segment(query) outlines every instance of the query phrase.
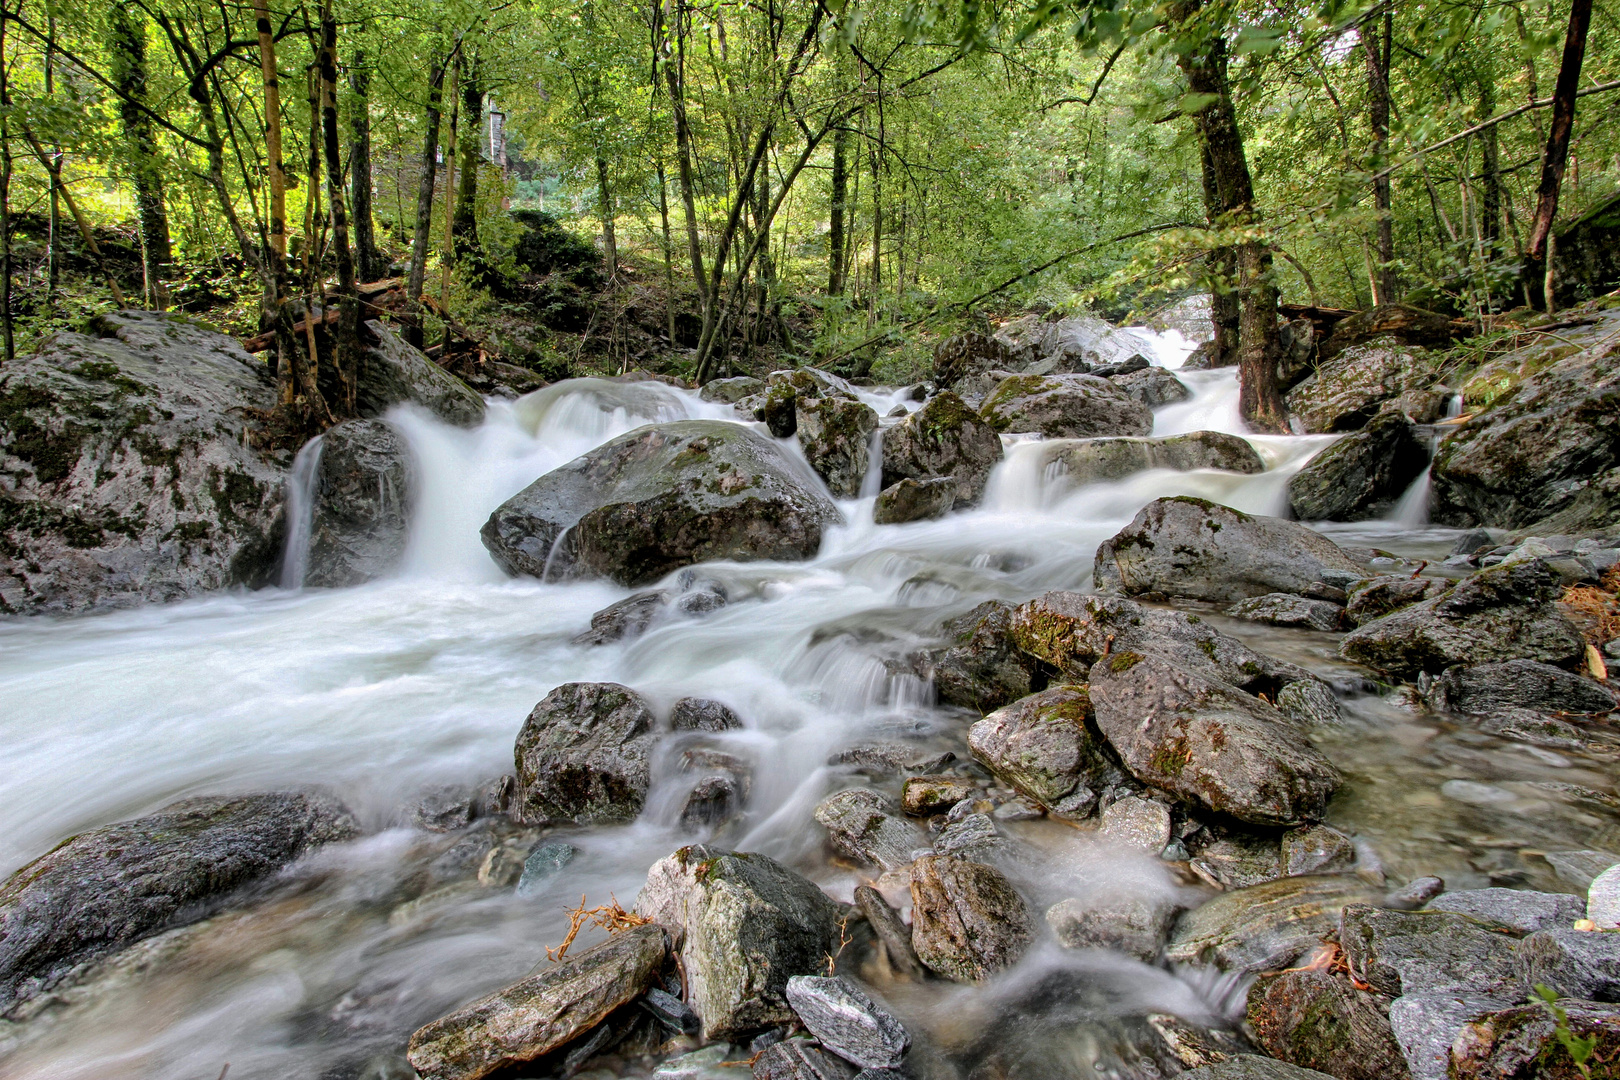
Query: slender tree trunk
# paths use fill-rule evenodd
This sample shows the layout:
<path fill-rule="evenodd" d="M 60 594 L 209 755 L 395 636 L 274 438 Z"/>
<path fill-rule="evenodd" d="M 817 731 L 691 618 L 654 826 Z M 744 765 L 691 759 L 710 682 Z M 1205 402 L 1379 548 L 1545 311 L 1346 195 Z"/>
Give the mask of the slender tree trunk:
<path fill-rule="evenodd" d="M 305 400 L 309 417 L 317 421 L 333 419 L 330 407 L 319 385 L 320 361 L 316 328 L 316 313 L 324 303 L 323 223 L 320 201 L 323 142 L 321 115 L 321 80 L 318 61 L 307 71 L 306 88 L 309 119 L 303 251 L 306 358 L 299 370 L 299 391 Z"/>
<path fill-rule="evenodd" d="M 842 126 L 833 134 L 829 242 L 829 273 L 828 296 L 842 296 L 845 286 L 845 254 L 846 203 L 848 192 L 847 133 Z"/>
<path fill-rule="evenodd" d="M 1504 209 L 1504 190 L 1501 176 L 1497 128 L 1493 125 L 1480 134 L 1481 164 L 1481 232 L 1490 256 L 1495 257 L 1502 232 Z M 1479 79 L 1479 110 L 1482 117 L 1492 116 L 1495 111 L 1495 90 L 1493 65 L 1487 64 Z"/>
<path fill-rule="evenodd" d="M 675 312 L 675 293 L 672 252 L 673 244 L 668 208 L 667 189 L 667 179 L 663 162 L 659 160 L 656 167 L 659 190 L 659 206 L 662 237 L 664 271 L 666 287 L 666 313 L 670 346 L 674 349 L 676 333 Z"/>
<path fill-rule="evenodd" d="M 324 0 L 322 7 L 322 50 L 320 61 L 322 127 L 327 165 L 327 196 L 332 222 L 332 234 L 339 281 L 339 317 L 335 337 L 334 363 L 343 395 L 341 410 L 346 417 L 355 415 L 359 359 L 359 309 L 354 262 L 351 253 L 340 146 L 337 94 L 337 27 L 330 0 Z"/>
<path fill-rule="evenodd" d="M 111 79 L 120 89 L 119 112 L 129 152 L 143 252 L 146 302 L 159 311 L 167 307 L 168 295 L 164 279 L 171 256 L 171 244 L 165 203 L 162 164 L 152 123 L 140 106 L 146 99 L 147 70 L 144 28 L 126 0 L 118 0 L 112 7 L 110 62 Z"/>
<path fill-rule="evenodd" d="M 376 245 L 372 209 L 371 143 L 369 109 L 369 93 L 370 73 L 363 50 L 356 50 L 350 70 L 349 83 L 355 99 L 351 117 L 352 138 L 350 156 L 350 206 L 357 273 L 360 279 L 368 282 L 380 279 L 386 271 L 386 264 Z"/>
<path fill-rule="evenodd" d="M 1362 41 L 1368 76 L 1369 116 L 1373 133 L 1373 142 L 1370 167 L 1374 174 L 1374 197 L 1377 220 L 1377 303 L 1392 303 L 1399 296 L 1392 227 L 1392 198 L 1391 177 L 1385 172 L 1388 153 L 1390 126 L 1390 96 L 1389 77 L 1392 43 L 1392 10 L 1387 0 L 1383 7 L 1381 23 L 1369 20 Z"/>
<path fill-rule="evenodd" d="M 883 211 L 881 173 L 881 147 L 875 147 L 871 154 L 872 196 L 873 219 L 872 226 L 872 253 L 871 290 L 869 297 L 869 320 L 875 322 L 879 310 L 882 287 L 882 259 Z"/>
<path fill-rule="evenodd" d="M 59 290 L 61 256 L 60 199 L 63 157 L 59 147 L 52 147 L 48 176 L 48 216 L 46 253 L 47 275 L 46 310 L 54 312 Z M 54 97 L 54 61 L 56 26 L 54 6 L 47 5 L 47 34 L 43 59 L 44 94 L 48 100 Z"/>
<path fill-rule="evenodd" d="M 83 243 L 98 271 L 104 278 L 119 308 L 127 308 L 128 304 L 116 277 L 106 262 L 88 221 L 69 191 L 62 183 L 59 161 L 41 145 L 36 136 L 25 128 L 23 135 L 35 157 L 47 173 L 75 221 Z"/>
<path fill-rule="evenodd" d="M 618 260 L 615 235 L 615 214 L 614 201 L 610 181 L 608 164 L 604 157 L 598 156 L 596 160 L 598 183 L 599 204 L 604 236 L 604 253 L 608 279 L 611 283 L 617 276 Z"/>
<path fill-rule="evenodd" d="M 1239 345 L 1240 409 L 1246 424 L 1261 432 L 1287 432 L 1286 411 L 1275 380 L 1278 350 L 1278 295 L 1273 276 L 1270 247 L 1261 242 L 1240 244 L 1236 252 L 1238 297 L 1240 306 Z M 1227 223 L 1254 227 L 1261 221 L 1255 203 L 1252 181 L 1227 79 L 1227 53 L 1224 39 L 1217 36 L 1200 49 L 1180 56 L 1177 61 L 1195 94 L 1210 96 L 1212 103 L 1193 116 L 1214 176 Z"/>
<path fill-rule="evenodd" d="M 1592 9 L 1592 0 L 1573 0 L 1560 67 L 1554 90 L 1552 111 L 1538 192 L 1538 202 L 1532 221 L 1527 255 L 1533 273 L 1539 270 L 1546 280 L 1551 280 L 1549 245 L 1557 212 L 1561 184 L 1567 162 L 1569 143 L 1573 128 L 1576 100 Z M 1543 295 L 1546 309 L 1551 310 L 1557 305 L 1554 295 Z"/>
<path fill-rule="evenodd" d="M 1211 317 L 1214 336 L 1211 345 L 1211 366 L 1221 367 L 1233 365 L 1238 359 L 1240 308 L 1236 286 L 1237 267 L 1235 250 L 1228 246 L 1221 246 L 1212 250 L 1206 258 L 1211 288 Z M 1214 169 L 1207 147 L 1200 146 L 1200 154 L 1206 215 L 1212 227 L 1221 226 L 1225 211 Z"/>
<path fill-rule="evenodd" d="M 481 152 L 484 92 L 480 78 L 480 65 L 476 57 L 468 66 L 461 83 L 459 134 L 458 138 L 459 178 L 453 231 L 458 258 L 475 258 L 479 247 L 477 224 L 477 198 Z"/>
<path fill-rule="evenodd" d="M 407 285 L 407 306 L 412 319 L 408 332 L 410 343 L 420 349 L 424 343 L 420 307 L 425 277 L 425 265 L 430 238 L 432 211 L 434 199 L 443 85 L 447 66 L 454 61 L 456 49 L 432 70 L 425 113 L 424 145 L 420 170 L 411 257 L 411 267 Z"/>
<path fill-rule="evenodd" d="M 278 373 L 281 403 L 290 405 L 298 394 L 298 351 L 286 305 L 288 283 L 286 223 L 286 180 L 283 156 L 279 83 L 272 27 L 266 0 L 253 0 L 263 83 L 269 217 L 268 246 L 262 321 L 275 329 L 277 337 Z M 211 175 L 223 204 L 232 201 L 223 176 L 222 146 L 216 128 L 212 140 L 217 149 L 210 152 Z M 194 79 L 194 97 L 207 92 L 199 90 Z M 199 97 L 199 104 L 206 104 L 211 117 L 212 106 Z M 233 222 L 239 234 L 241 224 Z M 227 211 L 234 219 L 234 210 Z M 245 233 L 240 239 L 246 244 Z"/>
<path fill-rule="evenodd" d="M 459 59 L 451 71 L 448 92 L 451 102 L 450 122 L 447 142 L 446 163 L 445 203 L 442 218 L 444 225 L 439 297 L 440 309 L 444 324 L 440 350 L 440 362 L 447 358 L 452 337 L 449 296 L 454 255 L 454 229 L 456 185 L 456 169 L 455 150 L 458 142 L 459 100 L 457 88 L 463 61 Z"/>
<path fill-rule="evenodd" d="M 13 169 L 8 118 L 10 101 L 6 40 L 6 20 L 0 18 L 0 347 L 4 348 L 0 359 L 9 362 L 15 358 L 14 328 L 11 310 L 12 288 L 12 265 L 11 228 L 9 206 L 10 183 Z"/>
<path fill-rule="evenodd" d="M 708 302 L 707 277 L 699 238 L 692 159 L 691 132 L 686 113 L 684 95 L 684 47 L 686 14 L 684 0 L 678 0 L 675 29 L 677 49 L 677 63 L 665 63 L 665 77 L 670 97 L 675 126 L 678 172 L 687 233 L 690 263 L 700 302 L 707 310 Z"/>

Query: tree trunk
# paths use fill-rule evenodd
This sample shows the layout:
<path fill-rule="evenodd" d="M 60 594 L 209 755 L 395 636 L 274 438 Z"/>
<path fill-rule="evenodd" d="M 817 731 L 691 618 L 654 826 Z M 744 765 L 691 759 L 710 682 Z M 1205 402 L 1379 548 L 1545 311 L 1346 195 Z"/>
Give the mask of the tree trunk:
<path fill-rule="evenodd" d="M 386 262 L 376 245 L 372 209 L 371 144 L 369 112 L 369 93 L 370 73 L 363 50 L 356 50 L 350 70 L 350 88 L 355 98 L 351 118 L 352 138 L 350 156 L 350 209 L 358 279 L 369 282 L 380 279 L 386 271 Z"/>
<path fill-rule="evenodd" d="M 1392 9 L 1386 0 L 1382 15 L 1382 28 L 1371 20 L 1363 31 L 1363 48 L 1368 74 L 1369 117 L 1373 133 L 1373 142 L 1370 166 L 1374 174 L 1374 195 L 1377 223 L 1377 254 L 1376 303 L 1392 303 L 1399 296 L 1392 228 L 1392 199 L 1391 178 L 1386 172 L 1389 140 L 1390 106 L 1389 72 L 1392 46 Z"/>
<path fill-rule="evenodd" d="M 454 254 L 454 230 L 456 183 L 456 164 L 455 153 L 458 141 L 459 108 L 460 100 L 456 89 L 464 61 L 459 57 L 450 73 L 450 85 L 448 89 L 451 105 L 446 161 L 445 203 L 442 215 L 443 227 L 443 244 L 441 258 L 441 277 L 438 301 L 444 324 L 440 356 L 441 360 L 447 356 L 452 338 L 449 295 Z"/>
<path fill-rule="evenodd" d="M 61 258 L 60 211 L 61 170 L 63 159 L 59 147 L 53 147 L 47 171 L 48 175 L 48 216 L 46 253 L 47 275 L 46 307 L 48 311 L 54 311 L 59 288 Z M 47 7 L 47 35 L 43 59 L 44 94 L 48 101 L 54 97 L 54 61 L 56 22 L 53 7 Z"/>
<path fill-rule="evenodd" d="M 152 123 L 140 107 L 146 97 L 147 70 L 144 28 L 126 0 L 120 0 L 112 6 L 110 75 L 120 92 L 119 113 L 127 142 L 143 252 L 145 294 L 147 303 L 159 311 L 168 306 L 168 292 L 163 279 L 171 259 L 171 242 L 165 205 L 161 158 Z"/>
<path fill-rule="evenodd" d="M 829 273 L 828 296 L 842 296 L 845 286 L 845 265 L 844 261 L 846 202 L 848 192 L 847 133 L 842 126 L 833 135 L 829 243 Z"/>
<path fill-rule="evenodd" d="M 604 255 L 608 279 L 610 283 L 616 279 L 618 262 L 614 226 L 615 211 L 607 161 L 599 155 L 596 160 L 600 214 L 603 226 L 604 246 Z"/>
<path fill-rule="evenodd" d="M 1236 253 L 1238 298 L 1240 307 L 1239 344 L 1240 409 L 1245 423 L 1259 432 L 1287 432 L 1286 411 L 1277 387 L 1275 367 L 1278 351 L 1277 289 L 1273 278 L 1271 252 L 1265 243 L 1251 242 L 1240 245 Z M 1206 149 L 1227 224 L 1257 227 L 1260 219 L 1255 205 L 1252 182 L 1227 80 L 1227 53 L 1225 40 L 1217 36 L 1198 49 L 1177 58 L 1193 93 L 1212 97 L 1212 102 L 1193 116 L 1203 145 Z"/>
<path fill-rule="evenodd" d="M 327 166 L 327 196 L 332 222 L 332 233 L 339 280 L 339 318 L 335 337 L 334 364 L 343 393 L 341 411 L 346 417 L 355 415 L 359 356 L 358 297 L 354 265 L 351 254 L 344 191 L 344 179 L 339 147 L 339 121 L 337 103 L 337 26 L 332 9 L 332 0 L 324 0 L 322 7 L 322 51 L 320 59 L 322 125 Z"/>
<path fill-rule="evenodd" d="M 872 225 L 872 246 L 871 291 L 869 295 L 869 321 L 875 322 L 879 310 L 882 286 L 882 254 L 883 214 L 881 175 L 881 148 L 874 148 L 871 155 L 872 195 L 873 220 Z"/>
<path fill-rule="evenodd" d="M 691 135 L 684 103 L 684 45 L 686 12 L 683 0 L 677 3 L 676 22 L 677 63 L 664 65 L 665 74 L 675 125 L 678 170 L 686 227 L 691 267 L 700 302 L 707 306 L 707 278 L 699 239 L 692 160 Z"/>
<path fill-rule="evenodd" d="M 316 311 L 324 296 L 324 279 L 321 236 L 324 232 L 320 205 L 321 165 L 323 142 L 321 119 L 321 79 L 318 64 L 308 71 L 306 94 L 310 123 L 307 140 L 308 148 L 303 248 L 304 278 L 304 314 L 306 358 L 299 370 L 299 391 L 306 403 L 307 416 L 316 423 L 332 419 L 331 410 L 319 385 L 320 360 L 316 332 Z"/>
<path fill-rule="evenodd" d="M 286 310 L 288 271 L 286 263 L 286 186 L 283 156 L 279 86 L 272 28 L 266 0 L 253 0 L 263 84 L 269 215 L 267 266 L 263 275 L 264 283 L 262 322 L 275 329 L 277 336 L 278 375 L 281 403 L 289 406 L 297 395 L 298 347 L 291 330 L 292 322 Z M 223 176 L 222 149 L 210 150 L 210 177 L 223 204 L 232 200 Z M 212 125 L 212 108 L 198 79 L 193 79 L 193 94 L 206 109 L 208 122 Z M 217 127 L 211 139 L 216 148 L 221 146 Z M 239 232 L 241 225 L 233 220 Z"/>
<path fill-rule="evenodd" d="M 407 308 L 412 320 L 408 330 L 409 342 L 420 349 L 424 341 L 421 320 L 420 301 L 425 280 L 425 265 L 430 237 L 436 175 L 441 102 L 446 67 L 454 60 L 455 50 L 432 69 L 425 113 L 424 145 L 420 170 L 411 254 L 411 267 L 407 283 Z"/>
<path fill-rule="evenodd" d="M 1501 177 L 1497 128 L 1494 124 L 1480 134 L 1481 164 L 1481 233 L 1486 245 L 1488 257 L 1495 257 L 1501 236 L 1504 212 L 1504 190 Z M 1491 117 L 1495 111 L 1495 91 L 1493 66 L 1488 63 L 1479 80 L 1479 108 L 1481 117 Z"/>
<path fill-rule="evenodd" d="M 667 180 L 662 159 L 657 162 L 657 176 L 659 188 L 659 206 L 662 236 L 664 272 L 666 287 L 666 313 L 670 346 L 674 349 L 676 334 L 675 311 L 675 292 L 672 253 L 673 244 L 669 218 L 667 192 Z"/>
<path fill-rule="evenodd" d="M 1531 279 L 1533 284 L 1537 272 L 1550 279 L 1549 239 L 1552 234 L 1573 125 L 1577 93 L 1592 10 L 1591 0 L 1573 0 L 1560 67 L 1555 86 L 1551 119 L 1543 158 L 1537 205 L 1532 221 L 1527 256 L 1531 266 Z M 1549 311 L 1556 306 L 1555 297 L 1543 295 L 1544 304 Z"/>
<path fill-rule="evenodd" d="M 457 258 L 475 258 L 479 247 L 477 224 L 477 198 L 481 152 L 484 93 L 480 79 L 480 65 L 476 59 L 469 64 L 461 86 L 461 116 L 458 139 L 459 170 L 453 231 Z"/>
<path fill-rule="evenodd" d="M 10 184 L 13 167 L 8 119 L 10 102 L 9 87 L 9 66 L 7 60 L 5 20 L 0 19 L 0 344 L 3 348 L 3 360 L 9 362 L 15 358 L 15 344 L 11 305 L 12 282 L 11 235 L 9 205 Z"/>
<path fill-rule="evenodd" d="M 1211 366 L 1222 367 L 1236 364 L 1238 357 L 1240 314 L 1238 296 L 1235 288 L 1237 272 L 1236 253 L 1230 246 L 1221 246 L 1212 250 L 1206 258 L 1211 290 L 1211 317 L 1214 336 L 1211 345 Z M 1200 154 L 1206 214 L 1212 227 L 1219 227 L 1225 212 L 1214 170 L 1207 147 L 1200 146 Z"/>

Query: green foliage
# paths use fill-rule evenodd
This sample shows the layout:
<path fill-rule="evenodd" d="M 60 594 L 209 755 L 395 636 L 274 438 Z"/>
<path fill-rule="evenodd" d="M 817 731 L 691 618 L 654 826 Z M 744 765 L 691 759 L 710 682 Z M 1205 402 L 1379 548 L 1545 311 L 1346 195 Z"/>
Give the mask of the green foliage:
<path fill-rule="evenodd" d="M 1589 1078 L 1591 1074 L 1587 1063 L 1595 1052 L 1598 1040 L 1596 1035 L 1580 1036 L 1574 1035 L 1569 1025 L 1567 1011 L 1557 1004 L 1559 997 L 1556 991 L 1543 984 L 1536 984 L 1534 988 L 1535 997 L 1541 1001 L 1555 1020 L 1555 1039 L 1568 1055 L 1583 1077 Z"/>

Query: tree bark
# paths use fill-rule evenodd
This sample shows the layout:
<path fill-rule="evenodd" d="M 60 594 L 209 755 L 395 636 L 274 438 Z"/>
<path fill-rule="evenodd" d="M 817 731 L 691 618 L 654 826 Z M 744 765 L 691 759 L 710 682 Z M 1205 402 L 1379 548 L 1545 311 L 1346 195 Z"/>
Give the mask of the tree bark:
<path fill-rule="evenodd" d="M 1487 248 L 1487 255 L 1494 258 L 1501 237 L 1504 212 L 1504 190 L 1501 177 L 1497 128 L 1493 125 L 1480 132 L 1481 166 L 1481 234 Z M 1479 109 L 1482 117 L 1491 117 L 1495 111 L 1495 89 L 1492 65 L 1487 64 L 1479 79 Z"/>
<path fill-rule="evenodd" d="M 675 345 L 676 332 L 675 313 L 675 293 L 672 252 L 673 244 L 669 217 L 667 193 L 667 179 L 663 162 L 659 160 L 656 167 L 659 190 L 659 206 L 662 237 L 664 270 L 666 289 L 666 311 L 669 341 L 672 349 Z"/>
<path fill-rule="evenodd" d="M 599 155 L 596 159 L 600 213 L 603 227 L 604 245 L 604 255 L 609 283 L 616 279 L 618 263 L 614 225 L 615 210 L 607 160 Z"/>
<path fill-rule="evenodd" d="M 480 64 L 475 58 L 468 66 L 461 85 L 461 116 L 458 140 L 459 171 L 453 231 L 457 258 L 475 258 L 479 247 L 477 224 L 477 198 L 481 152 L 483 107 L 484 92 L 480 78 Z"/>
<path fill-rule="evenodd" d="M 1386 170 L 1390 128 L 1390 100 L 1389 73 L 1392 45 L 1392 10 L 1387 0 L 1382 11 L 1381 30 L 1378 22 L 1369 19 L 1368 28 L 1363 30 L 1362 41 L 1368 76 L 1369 117 L 1373 134 L 1370 168 L 1374 174 L 1374 196 L 1377 224 L 1377 259 L 1375 303 L 1393 303 L 1399 295 L 1392 227 L 1392 196 L 1391 179 Z"/>
<path fill-rule="evenodd" d="M 1247 425 L 1261 432 L 1287 432 L 1286 410 L 1277 387 L 1275 367 L 1278 353 L 1277 289 L 1273 278 L 1270 248 L 1265 243 L 1249 242 L 1238 246 L 1236 253 L 1238 298 L 1240 307 L 1239 344 L 1240 410 Z M 1252 226 L 1260 224 L 1250 173 L 1228 83 L 1226 42 L 1218 35 L 1177 58 L 1193 92 L 1213 100 L 1193 116 L 1209 160 L 1227 225 Z"/>
<path fill-rule="evenodd" d="M 686 13 L 684 0 L 677 0 L 675 32 L 677 58 L 675 63 L 666 63 L 664 67 L 675 126 L 678 172 L 685 218 L 691 267 L 700 302 L 707 306 L 707 280 L 699 237 L 695 200 L 695 187 L 692 162 L 691 132 L 686 113 L 684 97 L 684 46 Z"/>
<path fill-rule="evenodd" d="M 455 153 L 458 141 L 459 107 L 460 101 L 457 90 L 457 84 L 463 65 L 463 58 L 458 58 L 449 75 L 450 83 L 448 90 L 451 106 L 446 158 L 445 204 L 442 215 L 443 227 L 443 244 L 441 258 L 441 278 L 438 302 L 444 323 L 440 356 L 442 361 L 447 355 L 452 336 L 449 295 L 455 247 L 453 223 L 455 218 L 456 174 L 456 162 Z"/>
<path fill-rule="evenodd" d="M 872 225 L 872 250 L 871 287 L 869 303 L 869 320 L 875 322 L 879 310 L 882 287 L 882 257 L 883 213 L 881 174 L 881 148 L 875 146 L 871 153 L 872 199 L 873 220 Z"/>
<path fill-rule="evenodd" d="M 1573 0 L 1560 67 L 1554 89 L 1552 110 L 1538 191 L 1538 200 L 1531 226 L 1527 256 L 1530 263 L 1532 282 L 1538 270 L 1545 277 L 1549 265 L 1548 248 L 1557 212 L 1561 184 L 1567 163 L 1569 141 L 1572 133 L 1576 101 L 1592 9 L 1591 0 Z M 1544 304 L 1549 311 L 1556 306 L 1555 297 L 1543 295 Z"/>
<path fill-rule="evenodd" d="M 1238 357 L 1240 314 L 1238 296 L 1235 290 L 1237 272 L 1236 253 L 1230 246 L 1220 246 L 1212 250 L 1206 258 L 1211 292 L 1211 319 L 1214 336 L 1211 345 L 1211 366 L 1222 367 L 1236 364 Z M 1225 212 L 1214 170 L 1207 147 L 1200 146 L 1200 154 L 1206 215 L 1212 227 L 1219 227 Z"/>
<path fill-rule="evenodd" d="M 359 306 L 354 263 L 352 259 L 344 192 L 344 179 L 339 146 L 339 122 L 337 102 L 337 27 L 330 0 L 324 0 L 322 7 L 322 50 L 320 61 L 322 126 L 327 164 L 327 196 L 332 222 L 332 235 L 339 281 L 339 318 L 335 339 L 334 364 L 343 393 L 341 411 L 346 417 L 355 415 L 359 356 Z"/>
<path fill-rule="evenodd" d="M 845 267 L 844 262 L 846 203 L 848 194 L 847 133 L 841 126 L 833 135 L 829 243 L 829 273 L 828 296 L 842 296 L 845 286 Z"/>
<path fill-rule="evenodd" d="M 162 164 L 152 123 L 141 107 L 146 97 L 147 71 L 144 28 L 126 0 L 119 0 L 113 5 L 110 46 L 111 80 L 120 88 L 119 113 L 128 148 L 143 254 L 146 303 L 160 311 L 168 306 L 168 293 L 164 279 L 171 257 L 171 242 L 165 204 Z"/>
<path fill-rule="evenodd" d="M 408 330 L 408 340 L 419 349 L 424 344 L 420 302 L 425 280 L 425 264 L 430 238 L 432 212 L 434 199 L 443 84 L 447 66 L 453 61 L 457 50 L 453 49 L 450 55 L 432 69 L 429 84 L 429 93 L 425 111 L 424 145 L 420 170 L 411 255 L 411 267 L 407 283 L 407 308 L 412 320 Z"/>
<path fill-rule="evenodd" d="M 10 102 L 5 20 L 0 19 L 0 345 L 3 349 L 3 360 L 9 362 L 15 358 L 14 327 L 11 312 L 12 284 L 11 234 L 9 204 L 10 183 L 13 169 L 8 119 Z"/>
<path fill-rule="evenodd" d="M 371 143 L 369 109 L 370 73 L 363 50 L 356 50 L 351 66 L 349 80 L 354 99 L 351 121 L 352 137 L 350 155 L 350 206 L 357 273 L 360 279 L 368 282 L 380 279 L 386 271 L 386 262 L 376 245 L 372 209 Z"/>

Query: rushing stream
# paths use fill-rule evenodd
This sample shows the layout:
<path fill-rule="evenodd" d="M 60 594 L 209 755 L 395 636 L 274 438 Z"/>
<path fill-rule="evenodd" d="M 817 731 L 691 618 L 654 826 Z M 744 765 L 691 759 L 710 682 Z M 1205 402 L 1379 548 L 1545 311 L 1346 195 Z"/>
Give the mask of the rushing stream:
<path fill-rule="evenodd" d="M 410 1077 L 403 1046 L 415 1026 L 529 971 L 567 931 L 566 907 L 616 896 L 628 907 L 652 862 L 699 837 L 678 825 L 684 781 L 673 744 L 658 762 L 647 811 L 635 825 L 549 832 L 579 849 L 564 871 L 527 893 L 473 885 L 466 844 L 409 826 L 424 793 L 509 772 L 514 738 L 530 708 L 557 684 L 577 680 L 622 681 L 664 708 L 686 694 L 721 699 L 748 727 L 705 738 L 755 763 L 746 818 L 723 842 L 785 859 L 846 900 L 860 878 L 827 857 L 810 809 L 859 770 L 824 763 L 856 741 L 896 737 L 963 754 L 964 713 L 933 707 L 928 686 L 883 664 L 925 640 L 938 622 L 990 597 L 1016 602 L 1053 588 L 1089 588 L 1094 549 L 1154 497 L 1193 493 L 1254 513 L 1286 513 L 1285 481 L 1331 436 L 1252 437 L 1268 468 L 1262 475 L 1156 471 L 1078 489 L 1044 465 L 1038 441 L 1011 444 L 981 508 L 903 527 L 871 525 L 872 482 L 811 562 L 714 565 L 732 601 L 704 618 L 663 622 L 635 641 L 593 648 L 569 644 L 593 613 L 628 594 L 612 584 L 507 580 L 484 552 L 477 531 L 494 507 L 540 475 L 614 436 L 654 420 L 733 417 L 731 410 L 659 384 L 574 380 L 492 408 L 484 426 L 465 432 L 407 411 L 394 417 L 417 455 L 421 492 L 403 572 L 347 591 L 269 589 L 85 618 L 1 622 L 0 873 L 5 875 L 77 830 L 148 812 L 185 795 L 319 784 L 340 795 L 367 826 L 365 839 L 320 851 L 228 913 L 142 944 L 25 1023 L 0 1027 L 0 1076 L 82 1080 L 116 1077 L 213 1080 L 229 1062 L 229 1078 Z M 1220 627 L 1271 654 L 1314 668 L 1347 695 L 1345 724 L 1316 738 L 1348 778 L 1329 816 L 1397 881 L 1434 872 L 1456 887 L 1520 883 L 1563 891 L 1540 852 L 1620 846 L 1620 829 L 1579 788 L 1610 789 L 1603 771 L 1579 755 L 1499 740 L 1401 707 L 1336 658 L 1334 635 L 1240 623 L 1214 614 Z M 1000 1076 L 1137 1076 L 1126 1032 L 1132 1019 L 1156 1011 L 1210 1017 L 1230 1008 L 1234 988 L 1193 973 L 1174 974 L 1109 954 L 1067 954 L 1047 944 L 987 989 L 895 985 L 895 1008 L 966 1068 L 1001 1055 Z M 1150 891 L 1179 887 L 1158 860 L 1097 850 L 1083 832 L 1039 821 L 1006 824 L 1049 855 L 1029 889 L 1037 908 L 1108 881 Z M 1194 399 L 1157 411 L 1155 435 L 1210 429 L 1242 434 L 1234 372 L 1187 372 Z M 1443 557 L 1450 532 L 1394 521 L 1327 528 L 1342 545 L 1374 546 L 1411 559 Z M 1164 366 L 1178 367 L 1188 348 L 1174 333 L 1153 340 Z M 1037 1016 L 1028 995 L 1057 984 L 1067 988 Z M 902 393 L 867 392 L 881 416 L 903 400 Z M 999 1017 L 1025 1025 L 996 1046 Z"/>

